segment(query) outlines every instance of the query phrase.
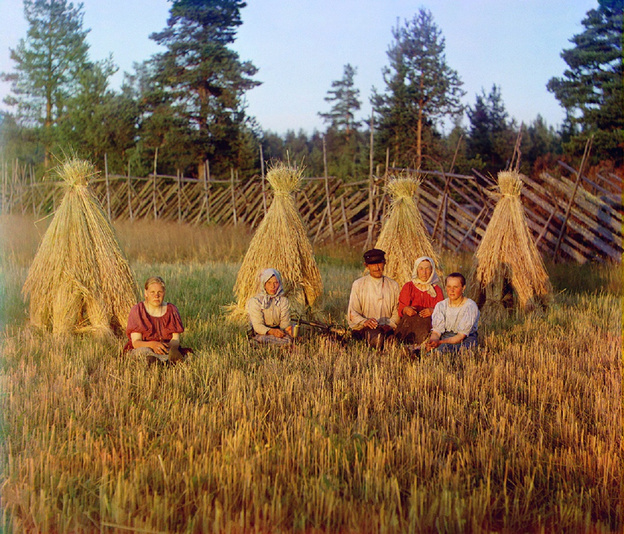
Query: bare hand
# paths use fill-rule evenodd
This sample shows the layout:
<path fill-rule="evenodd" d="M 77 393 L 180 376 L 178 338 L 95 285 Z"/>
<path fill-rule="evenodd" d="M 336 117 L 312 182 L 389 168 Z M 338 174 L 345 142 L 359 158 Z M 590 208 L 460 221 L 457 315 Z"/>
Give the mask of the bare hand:
<path fill-rule="evenodd" d="M 371 329 L 376 329 L 378 326 L 378 322 L 377 320 L 373 318 L 368 318 L 363 324 L 364 327 Z"/>
<path fill-rule="evenodd" d="M 433 349 L 438 347 L 441 345 L 441 341 L 439 340 L 430 340 L 430 341 L 426 343 L 426 348 L 429 349 Z"/>
<path fill-rule="evenodd" d="M 424 318 L 425 317 L 429 317 L 432 315 L 433 311 L 433 309 L 431 308 L 425 308 L 419 312 L 419 316 Z"/>
<path fill-rule="evenodd" d="M 281 329 L 277 328 L 270 328 L 267 334 L 278 338 L 282 338 L 286 335 Z"/>
<path fill-rule="evenodd" d="M 405 306 L 403 309 L 403 313 L 408 316 L 410 317 L 416 315 L 417 313 L 417 312 L 413 307 L 409 306 Z"/>
<path fill-rule="evenodd" d="M 160 355 L 164 355 L 168 354 L 169 348 L 168 343 L 157 341 L 151 341 L 148 345 L 155 353 Z"/>

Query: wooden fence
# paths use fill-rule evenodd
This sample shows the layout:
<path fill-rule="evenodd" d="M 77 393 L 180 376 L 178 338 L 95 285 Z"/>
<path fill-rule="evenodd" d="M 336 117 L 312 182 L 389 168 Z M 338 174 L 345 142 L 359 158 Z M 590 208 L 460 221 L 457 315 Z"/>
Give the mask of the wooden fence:
<path fill-rule="evenodd" d="M 528 223 L 538 247 L 546 259 L 561 259 L 579 262 L 608 259 L 622 261 L 622 178 L 606 172 L 593 181 L 560 161 L 563 177 L 555 177 L 545 173 L 537 179 L 527 178 L 521 193 Z M 229 180 L 194 179 L 181 176 L 153 175 L 141 178 L 106 174 L 91 180 L 91 185 L 110 219 L 148 219 L 174 221 L 196 224 L 244 224 L 254 228 L 259 224 L 272 200 L 272 192 L 264 179 L 258 176 L 241 182 L 233 171 Z M 390 199 L 385 190 L 383 176 L 356 183 L 343 183 L 340 179 L 327 178 L 304 178 L 302 189 L 295 194 L 295 200 L 313 244 L 344 243 L 353 247 L 364 247 L 374 243 L 390 206 Z M 419 205 L 424 221 L 438 248 L 459 251 L 475 251 L 491 217 L 496 201 L 494 180 L 475 171 L 471 176 L 422 170 Z M 52 213 L 62 198 L 62 183 L 36 181 L 30 168 L 3 163 L 2 168 L 2 185 L 0 208 L 2 213 L 29 213 L 40 218 Z"/>

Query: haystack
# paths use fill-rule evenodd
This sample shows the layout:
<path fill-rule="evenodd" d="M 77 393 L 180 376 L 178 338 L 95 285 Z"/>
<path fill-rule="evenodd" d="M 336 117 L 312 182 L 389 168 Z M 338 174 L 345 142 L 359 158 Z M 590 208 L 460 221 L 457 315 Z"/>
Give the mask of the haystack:
<path fill-rule="evenodd" d="M 234 288 L 237 299 L 237 303 L 229 309 L 231 319 L 243 319 L 246 315 L 245 307 L 247 300 L 258 292 L 258 273 L 266 268 L 274 268 L 281 272 L 285 293 L 294 308 L 304 313 L 306 308 L 311 307 L 322 293 L 323 288 L 320 273 L 313 255 L 313 251 L 301 218 L 296 208 L 292 194 L 300 186 L 302 170 L 291 167 L 282 163 L 275 163 L 267 173 L 267 179 L 274 191 L 274 199 L 264 218 L 256 230 L 240 268 Z"/>
<path fill-rule="evenodd" d="M 384 250 L 386 254 L 386 263 L 384 274 L 398 282 L 401 287 L 410 280 L 415 260 L 421 256 L 429 256 L 435 261 L 437 273 L 441 275 L 439 260 L 436 254 L 416 203 L 420 181 L 412 175 L 401 175 L 390 178 L 387 188 L 392 197 L 392 201 L 389 216 L 384 223 L 375 247 Z"/>
<path fill-rule="evenodd" d="M 22 291 L 25 297 L 30 295 L 30 319 L 34 325 L 45 328 L 51 328 L 55 334 L 78 332 L 89 332 L 100 334 L 120 333 L 126 327 L 129 310 L 136 301 L 136 283 L 129 265 L 122 252 L 114 232 L 103 211 L 98 200 L 88 188 L 87 178 L 96 174 L 94 168 L 89 162 L 71 157 L 57 169 L 58 174 L 65 183 L 65 195 L 44 236 L 31 266 Z"/>
<path fill-rule="evenodd" d="M 503 171 L 498 174 L 498 187 L 500 195 L 488 226 L 474 257 L 472 270 L 470 276 L 472 296 L 486 314 L 515 306 L 513 291 L 517 297 L 517 303 L 522 310 L 539 303 L 544 305 L 552 290 L 546 269 L 529 230 L 520 196 L 522 187 L 522 176 L 516 171 Z"/>

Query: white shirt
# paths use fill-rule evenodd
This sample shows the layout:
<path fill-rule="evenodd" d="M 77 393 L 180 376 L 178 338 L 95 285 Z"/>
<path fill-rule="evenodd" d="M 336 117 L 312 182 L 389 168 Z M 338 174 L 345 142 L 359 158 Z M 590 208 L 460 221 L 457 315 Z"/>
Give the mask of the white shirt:
<path fill-rule="evenodd" d="M 461 306 L 455 307 L 450 306 L 450 301 L 448 298 L 436 304 L 432 316 L 432 330 L 441 335 L 447 332 L 452 332 L 456 334 L 462 334 L 468 337 L 469 335 L 476 334 L 480 312 L 477 305 L 473 300 L 466 298 L 464 303 Z"/>
<path fill-rule="evenodd" d="M 398 313 L 398 299 L 400 291 L 398 283 L 388 277 L 374 278 L 368 274 L 353 282 L 350 297 L 347 315 L 348 324 L 351 329 L 358 330 L 362 329 L 365 321 L 370 318 L 376 319 L 380 325 L 389 325 L 395 329 L 399 320 Z"/>

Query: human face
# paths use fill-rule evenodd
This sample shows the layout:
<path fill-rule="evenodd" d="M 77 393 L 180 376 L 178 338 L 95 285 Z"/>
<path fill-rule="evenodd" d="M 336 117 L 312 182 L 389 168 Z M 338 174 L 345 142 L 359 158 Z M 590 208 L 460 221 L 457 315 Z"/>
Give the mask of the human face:
<path fill-rule="evenodd" d="M 422 260 L 417 267 L 417 276 L 420 281 L 425 282 L 431 277 L 433 270 L 431 263 L 427 260 Z"/>
<path fill-rule="evenodd" d="M 446 280 L 446 290 L 450 301 L 454 303 L 458 302 L 462 299 L 465 286 L 462 285 L 460 278 L 452 277 L 448 277 Z"/>
<path fill-rule="evenodd" d="M 145 299 L 148 304 L 153 307 L 157 307 L 161 306 L 164 300 L 165 292 L 165 288 L 160 284 L 155 282 L 150 284 L 145 291 Z"/>
<path fill-rule="evenodd" d="M 269 278 L 265 284 L 265 291 L 270 295 L 275 295 L 279 288 L 279 282 L 275 276 L 271 276 L 271 278 Z"/>
<path fill-rule="evenodd" d="M 385 263 L 376 263 L 374 264 L 366 264 L 364 265 L 368 268 L 370 275 L 374 278 L 380 278 L 383 276 L 384 266 L 385 268 Z"/>

